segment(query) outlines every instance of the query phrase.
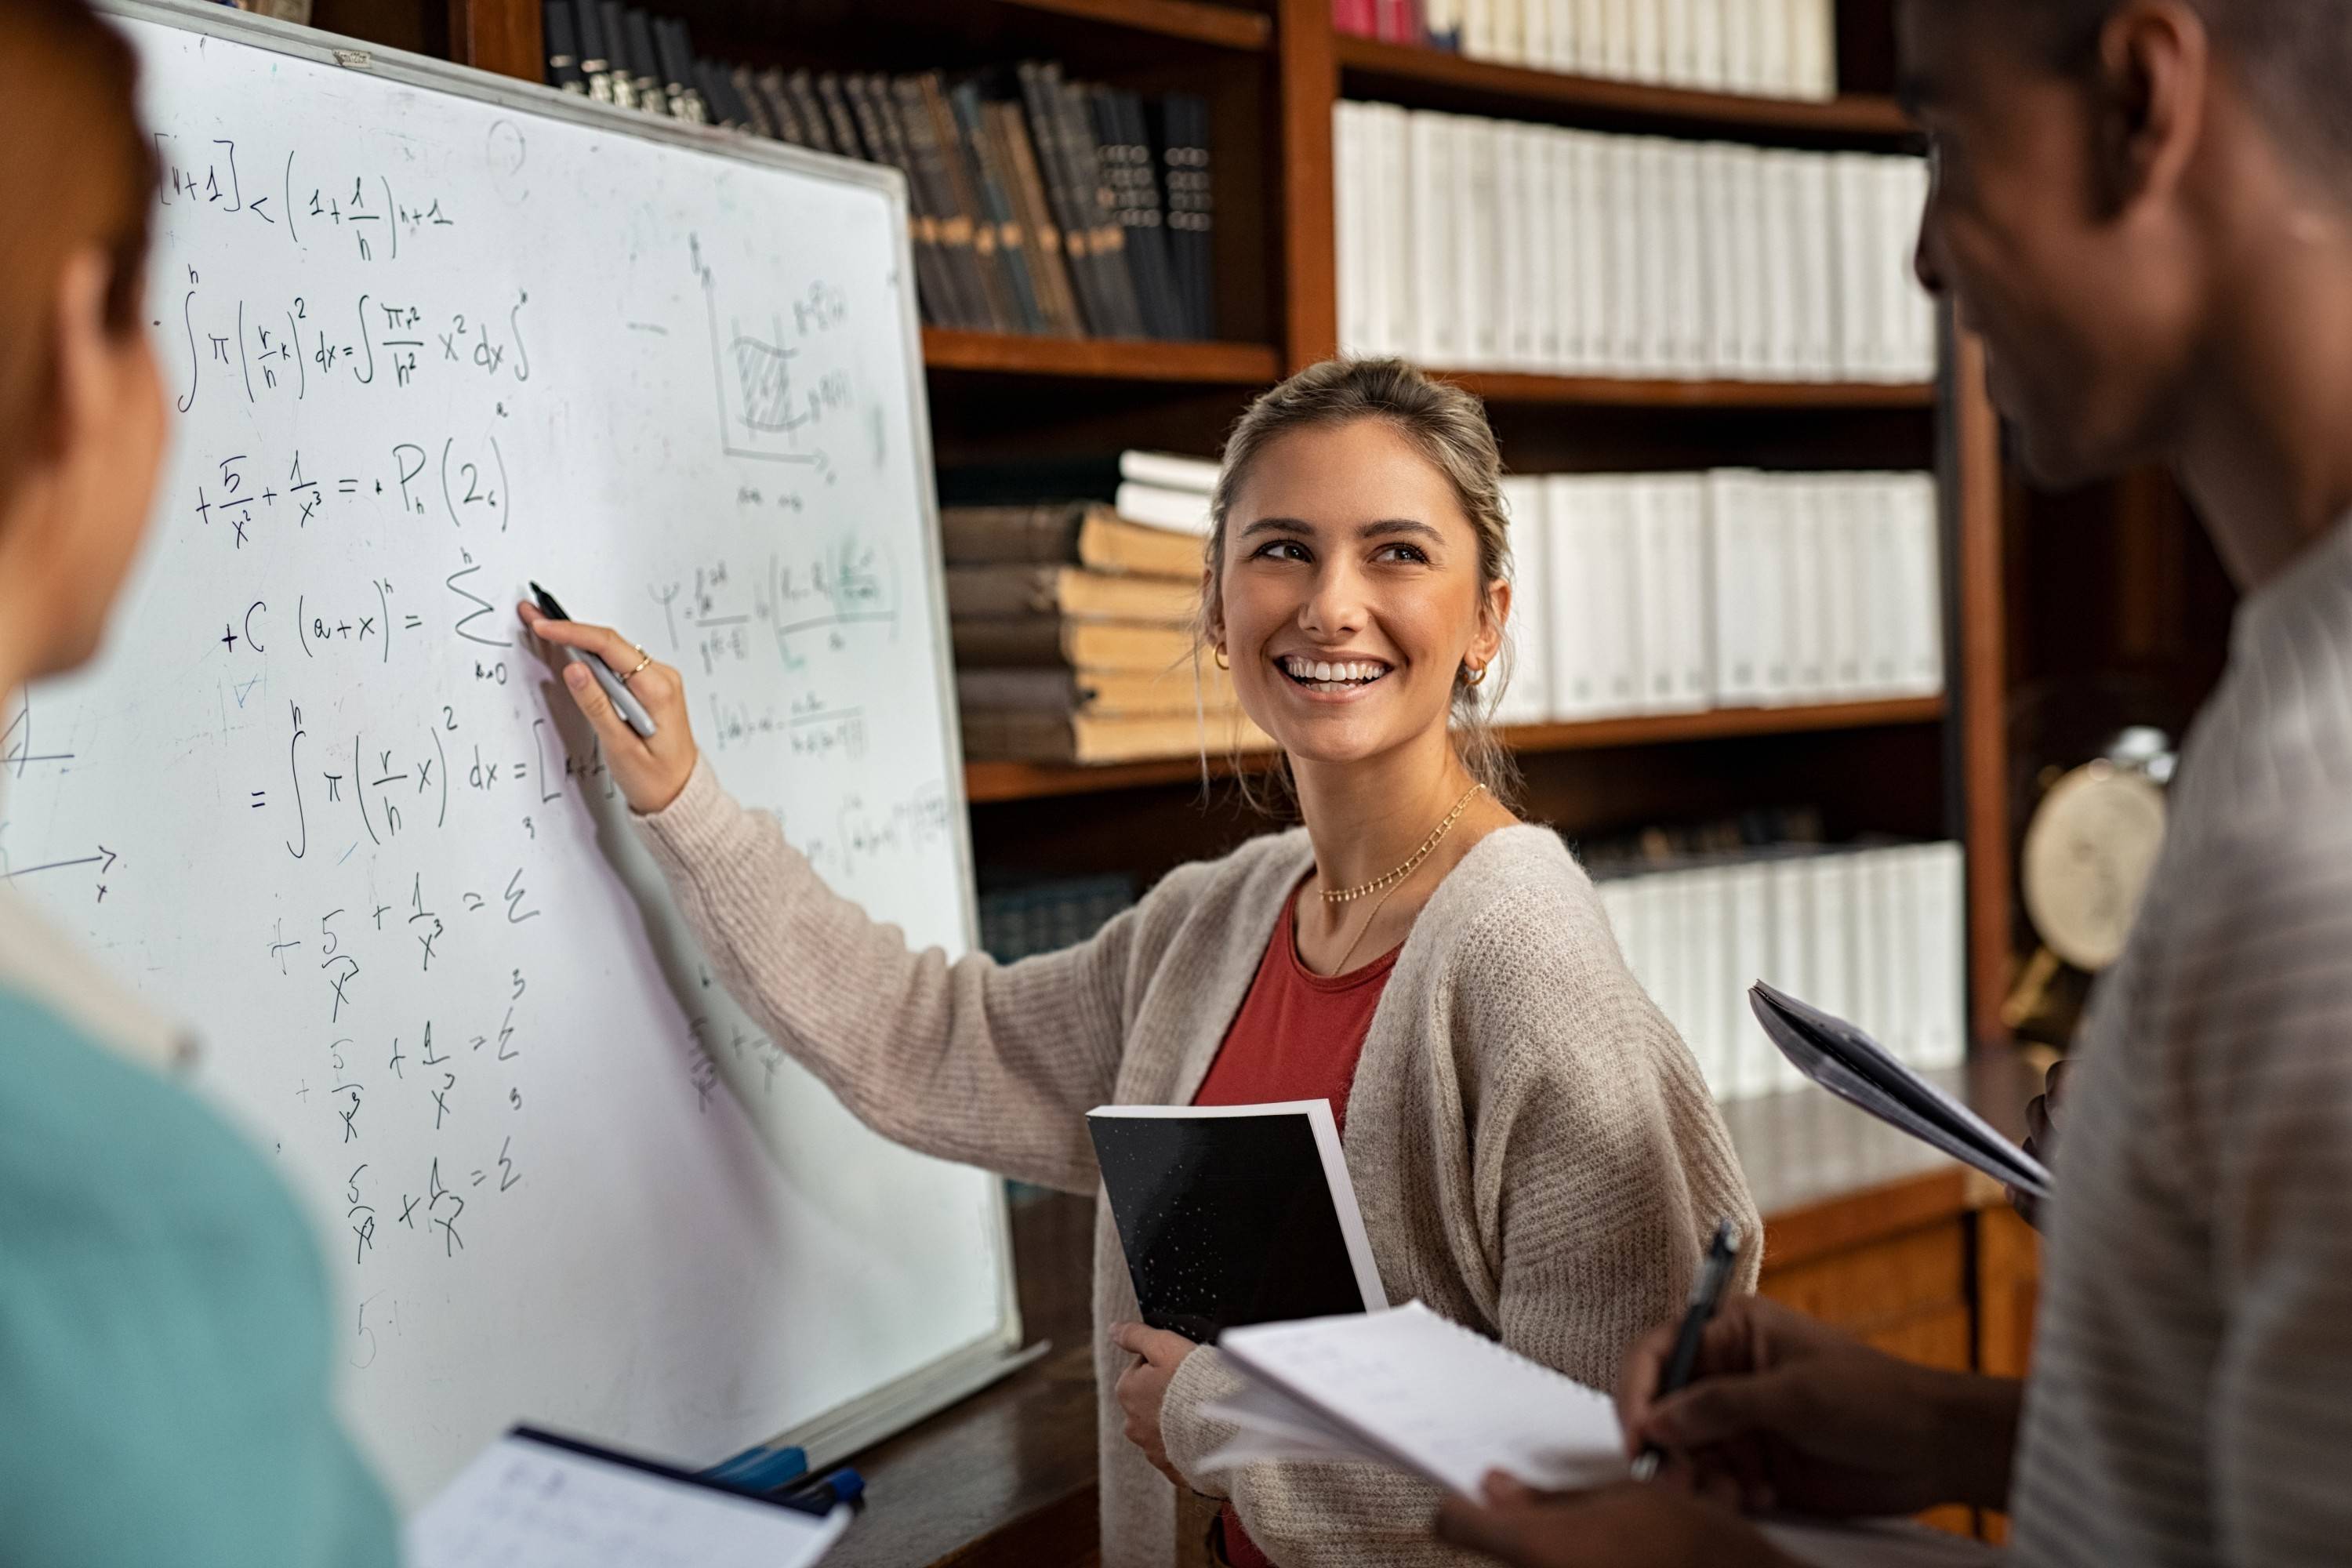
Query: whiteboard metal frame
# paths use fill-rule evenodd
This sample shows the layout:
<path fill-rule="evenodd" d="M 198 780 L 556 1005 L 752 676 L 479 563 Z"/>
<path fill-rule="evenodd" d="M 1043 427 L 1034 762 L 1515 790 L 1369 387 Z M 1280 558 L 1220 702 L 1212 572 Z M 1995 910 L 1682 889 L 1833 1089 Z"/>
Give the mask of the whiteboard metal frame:
<path fill-rule="evenodd" d="M 959 911 L 966 952 L 977 951 L 976 882 L 962 774 L 960 719 L 951 670 L 944 661 L 950 639 L 913 262 L 907 184 L 899 171 L 719 128 L 676 121 L 433 58 L 378 47 L 205 0 L 93 0 L 100 13 L 204 35 L 425 89 L 453 94 L 527 114 L 878 191 L 892 206 L 900 325 L 906 345 L 910 453 L 922 466 L 919 499 L 926 543 L 923 564 L 932 635 L 944 658 L 934 667 L 948 756 L 950 831 L 963 895 Z M 811 1468 L 820 1468 L 918 1422 L 1036 1359 L 1044 1346 L 1024 1352 L 1007 1198 L 1001 1181 L 995 1191 L 992 1236 L 1001 1282 L 997 1329 L 939 1360 L 786 1430 L 773 1440 L 805 1447 Z"/>

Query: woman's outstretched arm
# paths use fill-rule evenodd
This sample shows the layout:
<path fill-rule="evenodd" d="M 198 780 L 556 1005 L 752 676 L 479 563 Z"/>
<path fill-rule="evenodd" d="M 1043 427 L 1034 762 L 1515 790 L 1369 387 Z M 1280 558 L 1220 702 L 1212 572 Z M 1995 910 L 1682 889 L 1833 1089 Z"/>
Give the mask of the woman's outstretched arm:
<path fill-rule="evenodd" d="M 732 994 L 770 1035 L 877 1131 L 919 1151 L 1066 1190 L 1089 1192 L 1097 1179 L 1083 1113 L 1111 1098 L 1126 1032 L 1126 1003 L 1139 911 L 1129 910 L 1085 945 L 1005 966 L 976 954 L 950 963 L 940 950 L 910 951 L 902 932 L 832 891 L 770 816 L 746 809 L 728 795 L 693 744 L 681 678 L 608 628 L 550 619 L 526 605 L 523 619 L 544 642 L 601 655 L 654 720 L 654 736 L 639 737 L 581 664 L 562 671 L 688 923 Z"/>

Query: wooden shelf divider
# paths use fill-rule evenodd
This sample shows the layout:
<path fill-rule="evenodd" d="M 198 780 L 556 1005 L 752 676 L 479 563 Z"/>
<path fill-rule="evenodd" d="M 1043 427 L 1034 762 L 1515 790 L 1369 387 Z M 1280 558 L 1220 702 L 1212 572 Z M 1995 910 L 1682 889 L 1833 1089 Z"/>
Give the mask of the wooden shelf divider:
<path fill-rule="evenodd" d="M 1643 121 L 1655 126 L 1744 138 L 1790 137 L 1809 142 L 1841 141 L 1883 144 L 1915 135 L 1915 131 L 1892 97 L 1853 93 L 1825 101 L 1751 96 L 1589 77 L 1483 61 L 1450 52 L 1341 35 L 1335 39 L 1343 92 L 1508 117 L 1516 113 L 1561 121 Z"/>
<path fill-rule="evenodd" d="M 1264 52 L 1271 47 L 1273 22 L 1265 13 L 1212 0 L 999 0 L 1000 4 L 1045 14 L 1117 26 L 1172 39 L 1238 50 Z"/>
<path fill-rule="evenodd" d="M 1927 697 L 1789 708 L 1748 708 L 1514 728 L 1504 731 L 1507 743 L 1519 755 L 1657 745 L 1723 738 L 1797 733 L 1938 722 L 1947 711 L 1943 697 Z M 1202 762 L 1196 757 L 1176 757 L 1129 763 L 1063 764 L 975 760 L 965 764 L 965 794 L 971 804 L 989 804 L 1186 784 L 1201 778 Z M 1207 765 L 1211 778 L 1226 776 L 1235 770 L 1233 758 L 1213 755 Z M 1271 764 L 1272 752 L 1244 755 L 1239 766 L 1255 771 Z"/>
<path fill-rule="evenodd" d="M 1432 373 L 1492 403 L 1643 408 L 1864 410 L 1895 408 L 1932 409 L 1937 401 L 1934 384 L 1635 378 L 1558 375 L 1514 372 L 1439 370 Z"/>
<path fill-rule="evenodd" d="M 1175 342 L 1125 339 L 1076 339 L 966 331 L 926 327 L 921 335 L 927 370 L 1013 376 L 1243 385 L 1270 384 L 1279 379 L 1279 355 L 1270 344 Z"/>

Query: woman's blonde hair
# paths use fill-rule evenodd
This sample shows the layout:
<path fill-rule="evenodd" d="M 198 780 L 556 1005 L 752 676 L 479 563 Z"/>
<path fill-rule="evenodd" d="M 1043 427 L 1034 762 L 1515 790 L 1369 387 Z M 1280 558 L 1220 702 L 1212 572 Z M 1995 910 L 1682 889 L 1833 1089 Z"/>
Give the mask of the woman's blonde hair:
<path fill-rule="evenodd" d="M 1195 652 L 1220 640 L 1223 627 L 1222 577 L 1231 510 L 1255 463 L 1275 441 L 1297 432 L 1372 419 L 1381 421 L 1413 446 L 1447 480 L 1476 538 L 1481 615 L 1494 613 L 1488 584 L 1512 575 L 1508 520 L 1499 486 L 1501 468 L 1498 447 L 1480 400 L 1456 387 L 1432 379 L 1399 359 L 1335 359 L 1312 365 L 1257 398 L 1237 422 L 1226 443 L 1213 499 L 1206 580 Z M 1518 785 L 1516 766 L 1491 722 L 1491 711 L 1509 681 L 1510 653 L 1507 637 L 1501 653 L 1475 685 L 1465 667 L 1455 671 L 1450 726 L 1454 744 L 1467 770 L 1497 799 L 1510 804 Z M 1276 783 L 1286 792 L 1290 776 L 1286 757 L 1276 768 Z M 1255 801 L 1245 771 L 1236 771 L 1245 797 Z"/>

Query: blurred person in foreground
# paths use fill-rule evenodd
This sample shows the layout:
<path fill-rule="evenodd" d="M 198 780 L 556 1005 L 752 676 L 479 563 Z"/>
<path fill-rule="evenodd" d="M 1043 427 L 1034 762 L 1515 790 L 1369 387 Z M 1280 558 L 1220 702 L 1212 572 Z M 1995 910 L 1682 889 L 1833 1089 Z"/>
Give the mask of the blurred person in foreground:
<path fill-rule="evenodd" d="M 2344 0 L 1897 0 L 1901 90 L 1930 141 L 1936 175 L 1917 247 L 1917 270 L 1988 345 L 1991 390 L 2036 478 L 2062 486 L 2160 458 L 2176 470 L 2242 594 L 2225 679 L 2192 729 L 2172 795 L 2172 826 L 2124 957 L 2101 987 L 2067 1084 L 2034 1368 L 2026 1384 L 1932 1371 L 1891 1359 L 1768 1301 L 1738 1301 L 1713 1326 L 1688 1390 L 1654 1397 L 1674 1329 L 1659 1329 L 1628 1358 L 1619 1396 L 1629 1447 L 1656 1441 L 1673 1457 L 1664 1482 L 1545 1499 L 1497 1480 L 1484 1501 L 1449 1504 L 1440 1531 L 1517 1565 L 1779 1563 L 1746 1512 L 1889 1516 L 1950 1502 L 2011 1510 L 2015 1557 L 2026 1563 L 2171 1565 L 2340 1562 L 2352 1552 L 2352 6 Z"/>
<path fill-rule="evenodd" d="M 179 1083 L 190 1054 L 185 1035 L 142 1007 L 0 883 L 0 1563 L 26 1568 L 391 1568 L 398 1554 L 393 1509 L 337 1421 L 330 1402 L 329 1291 L 314 1237 L 291 1195 L 263 1157 Z M 155 174 L 152 144 L 135 112 L 136 64 L 129 44 L 80 0 L 0 0 L 0 700 L 93 658 L 147 526 L 169 428 L 143 300 Z"/>

